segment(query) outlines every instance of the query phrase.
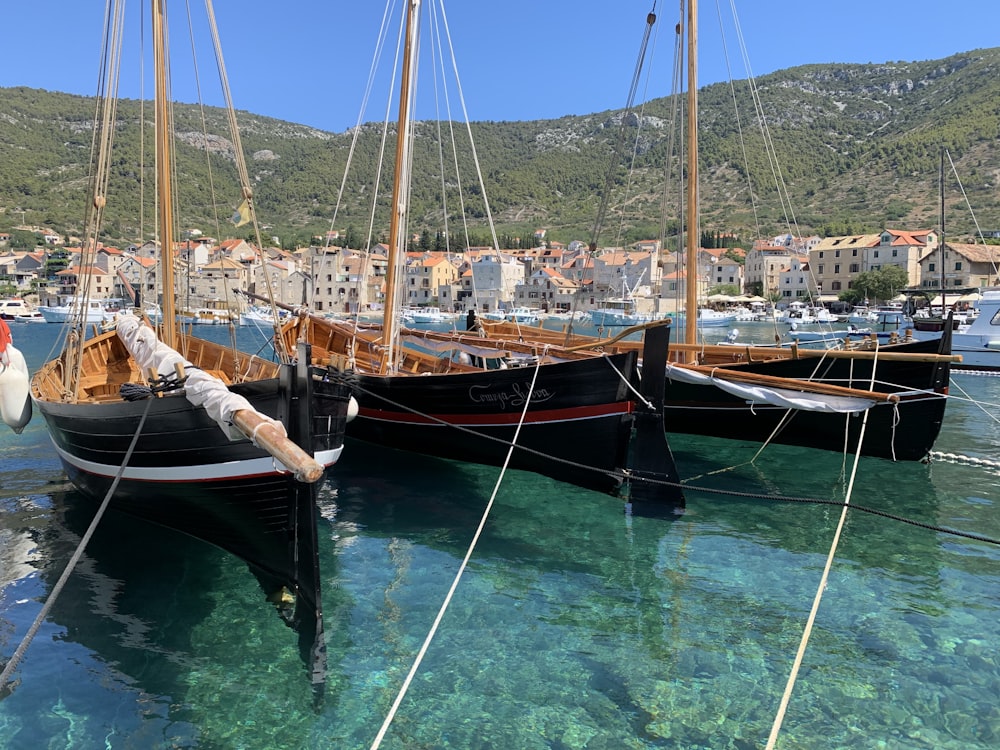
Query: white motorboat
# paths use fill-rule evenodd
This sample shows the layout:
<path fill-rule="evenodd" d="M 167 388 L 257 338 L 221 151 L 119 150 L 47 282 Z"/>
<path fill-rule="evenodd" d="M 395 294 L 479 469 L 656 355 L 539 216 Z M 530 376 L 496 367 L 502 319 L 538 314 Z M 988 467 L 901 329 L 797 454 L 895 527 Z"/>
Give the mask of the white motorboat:
<path fill-rule="evenodd" d="M 403 311 L 403 320 L 409 324 L 424 324 L 445 323 L 456 319 L 456 315 L 444 312 L 438 307 L 429 306 L 427 307 L 411 307 Z"/>
<path fill-rule="evenodd" d="M 11 321 L 16 320 L 18 316 L 23 316 L 28 315 L 35 311 L 21 298 L 11 298 L 9 299 L 0 300 L 0 319 Z"/>
<path fill-rule="evenodd" d="M 510 310 L 498 310 L 487 313 L 483 313 L 482 317 L 488 320 L 492 320 L 502 322 L 514 322 L 524 325 L 538 325 L 540 318 L 539 309 L 523 306 L 515 307 Z"/>
<path fill-rule="evenodd" d="M 106 309 L 107 300 L 91 299 L 85 299 L 74 297 L 69 297 L 64 305 L 52 306 L 39 306 L 37 309 L 47 323 L 63 323 L 82 317 L 87 324 L 100 324 L 113 318 L 114 314 Z"/>
<path fill-rule="evenodd" d="M 1000 286 L 982 290 L 982 299 L 978 302 L 979 312 L 971 324 L 959 326 L 957 330 L 952 330 L 952 353 L 962 356 L 962 363 L 952 366 L 956 369 L 991 371 L 1000 371 Z M 919 339 L 925 340 L 939 337 L 942 333 L 917 331 L 914 335 Z"/>
<path fill-rule="evenodd" d="M 250 307 L 244 312 L 239 315 L 239 325 L 244 326 L 272 326 L 276 323 L 273 311 L 268 306 L 259 306 L 255 305 Z M 291 314 L 284 310 L 278 310 L 278 322 L 284 322 Z"/>
<path fill-rule="evenodd" d="M 22 314 L 15 315 L 11 322 L 20 323 L 45 323 L 46 321 L 42 314 L 36 310 Z"/>

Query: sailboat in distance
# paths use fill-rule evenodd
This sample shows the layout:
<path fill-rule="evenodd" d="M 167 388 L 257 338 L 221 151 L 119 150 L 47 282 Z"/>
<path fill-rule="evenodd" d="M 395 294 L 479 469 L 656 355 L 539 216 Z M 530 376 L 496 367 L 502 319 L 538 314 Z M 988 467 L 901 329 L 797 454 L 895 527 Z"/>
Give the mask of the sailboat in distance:
<path fill-rule="evenodd" d="M 245 560 L 289 624 L 296 628 L 314 684 L 322 686 L 324 644 L 316 536 L 315 484 L 342 455 L 351 386 L 324 367 L 320 384 L 305 343 L 287 350 L 277 363 L 178 331 L 174 298 L 174 142 L 167 71 L 168 67 L 166 0 L 152 0 L 151 23 L 155 62 L 155 119 L 160 297 L 163 324 L 157 330 L 136 315 L 120 315 L 116 330 L 91 335 L 81 317 L 67 329 L 63 351 L 40 368 L 31 381 L 32 400 L 46 422 L 55 449 L 73 485 L 91 500 L 204 540 Z M 93 159 L 85 235 L 81 249 L 78 296 L 86 299 L 92 290 L 88 273 L 103 227 L 110 165 L 120 112 L 112 95 L 117 79 L 126 4 L 109 2 L 106 17 L 114 32 L 106 34 Z M 212 31 L 216 32 L 209 2 Z"/>

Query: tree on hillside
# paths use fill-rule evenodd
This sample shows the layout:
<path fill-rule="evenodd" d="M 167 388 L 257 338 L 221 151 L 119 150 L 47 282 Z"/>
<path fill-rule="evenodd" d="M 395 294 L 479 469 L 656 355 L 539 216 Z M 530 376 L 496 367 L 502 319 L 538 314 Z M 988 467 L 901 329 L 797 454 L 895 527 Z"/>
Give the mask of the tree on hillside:
<path fill-rule="evenodd" d="M 733 248 L 729 248 L 723 253 L 723 257 L 724 257 L 733 261 L 741 265 L 745 265 L 745 256 L 738 254 Z"/>
<path fill-rule="evenodd" d="M 31 231 L 16 229 L 11 230 L 10 244 L 11 249 L 26 250 L 34 250 L 39 246 L 43 244 L 42 238 Z"/>

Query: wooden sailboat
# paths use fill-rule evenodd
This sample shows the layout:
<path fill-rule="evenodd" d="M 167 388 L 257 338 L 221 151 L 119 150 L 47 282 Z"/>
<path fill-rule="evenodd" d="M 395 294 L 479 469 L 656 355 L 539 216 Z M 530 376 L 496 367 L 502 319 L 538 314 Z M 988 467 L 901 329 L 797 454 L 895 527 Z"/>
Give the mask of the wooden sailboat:
<path fill-rule="evenodd" d="M 670 322 L 660 321 L 646 325 L 642 348 L 620 349 L 591 345 L 567 346 L 551 341 L 411 330 L 398 327 L 398 259 L 402 250 L 401 227 L 405 226 L 410 124 L 410 82 L 405 74 L 400 95 L 395 176 L 391 205 L 395 210 L 390 231 L 385 313 L 381 325 L 303 314 L 315 364 L 353 371 L 360 413 L 348 426 L 348 435 L 382 446 L 447 458 L 523 469 L 588 488 L 644 500 L 683 501 L 673 484 L 677 477 L 663 427 Z M 796 383 L 782 378 L 785 388 L 853 399 L 852 404 L 894 400 L 864 391 L 825 384 Z M 406 7 L 407 44 L 402 70 L 412 71 L 414 17 L 421 3 L 411 0 Z M 755 377 L 759 386 L 767 377 Z"/>
<path fill-rule="evenodd" d="M 694 366 L 711 366 L 718 378 L 755 376 L 784 379 L 784 384 L 767 381 L 787 391 L 828 385 L 888 396 L 869 411 L 861 454 L 899 460 L 922 460 L 928 456 L 943 422 L 952 361 L 951 337 L 879 346 L 875 340 L 864 342 L 863 349 L 833 352 L 793 348 L 724 346 L 698 343 L 697 315 L 686 315 L 684 329 L 670 347 L 669 362 Z M 684 380 L 675 367 L 665 390 L 664 427 L 670 433 L 695 434 L 760 442 L 770 441 L 841 452 L 859 437 L 861 421 L 823 410 L 793 409 L 781 399 L 762 401 Z M 697 1 L 689 0 L 686 7 L 688 70 L 687 112 L 686 219 L 685 252 L 687 269 L 696 269 L 699 237 L 698 196 Z M 638 351 L 644 343 L 626 338 L 644 329 L 638 325 L 605 340 L 578 334 L 548 330 L 544 328 L 481 320 L 475 323 L 489 338 L 556 344 L 578 348 L 588 347 L 606 352 Z M 686 273 L 686 310 L 697 310 L 697 281 L 695 273 Z"/>
<path fill-rule="evenodd" d="M 147 323 L 134 316 L 120 315 L 117 329 L 89 337 L 81 320 L 68 331 L 63 352 L 40 368 L 31 381 L 32 400 L 47 423 L 54 447 L 73 485 L 94 501 L 110 498 L 110 507 L 191 535 L 229 551 L 247 562 L 289 623 L 298 629 L 303 652 L 317 684 L 322 684 L 323 633 L 316 537 L 315 483 L 341 456 L 351 388 L 326 370 L 323 382 L 316 384 L 306 343 L 298 345 L 297 357 L 278 364 L 177 331 L 172 278 L 174 237 L 171 157 L 173 140 L 168 108 L 165 0 L 152 0 L 152 20 L 156 67 L 156 118 L 158 217 L 163 316 L 159 339 Z M 108 121 L 97 118 L 100 147 L 92 180 L 94 187 L 80 267 L 90 266 L 85 257 L 96 249 L 105 199 L 106 170 L 111 144 L 113 102 L 100 101 Z M 121 39 L 122 4 L 109 4 L 109 14 Z M 103 74 L 118 78 L 112 62 Z M 86 293 L 87 279 L 81 277 L 81 293 Z M 117 49 L 103 59 L 118 60 Z"/>
<path fill-rule="evenodd" d="M 527 350 L 484 338 L 465 348 L 448 344 L 438 347 L 399 326 L 400 277 L 407 207 L 414 64 L 420 0 L 406 0 L 404 12 L 405 39 L 400 90 L 387 275 L 383 323 L 367 326 L 352 320 L 306 317 L 313 362 L 353 371 L 358 413 L 349 426 L 347 435 L 382 446 L 456 460 L 521 469 L 611 494 L 678 505 L 684 502 L 662 426 L 663 377 L 639 379 L 637 352 L 596 356 L 543 346 Z M 670 330 L 665 322 L 649 330 L 647 362 L 665 354 Z M 285 330 L 286 341 L 296 333 Z"/>

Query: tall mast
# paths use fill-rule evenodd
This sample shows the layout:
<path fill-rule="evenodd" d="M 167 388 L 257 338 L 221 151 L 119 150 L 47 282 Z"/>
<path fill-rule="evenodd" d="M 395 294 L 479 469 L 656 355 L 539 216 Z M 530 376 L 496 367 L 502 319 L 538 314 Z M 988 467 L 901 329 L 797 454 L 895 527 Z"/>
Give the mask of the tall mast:
<path fill-rule="evenodd" d="M 940 273 L 941 295 L 941 316 L 942 320 L 946 320 L 946 311 L 945 286 L 946 282 L 945 273 L 945 209 L 944 186 L 944 148 L 942 147 L 940 156 L 939 177 L 940 209 L 941 224 L 939 241 L 940 255 Z"/>
<path fill-rule="evenodd" d="M 698 108 L 697 85 L 697 0 L 688 0 L 687 31 L 688 73 L 687 116 L 688 137 L 686 199 L 687 204 L 685 277 L 686 283 L 685 342 L 691 344 L 697 342 L 697 266 L 698 244 L 700 244 L 698 206 Z"/>
<path fill-rule="evenodd" d="M 407 0 L 406 23 L 400 93 L 392 200 L 392 213 L 388 246 L 389 251 L 383 319 L 383 342 L 386 353 L 380 364 L 380 373 L 384 374 L 388 369 L 394 356 L 397 322 L 396 312 L 397 302 L 397 276 L 402 255 L 401 234 L 406 224 L 408 192 L 410 117 L 409 113 L 412 102 L 413 55 L 415 47 L 417 28 L 415 17 L 421 0 Z"/>
<path fill-rule="evenodd" d="M 156 160 L 157 183 L 159 200 L 158 211 L 162 292 L 162 339 L 167 345 L 177 348 L 174 299 L 173 230 L 173 205 L 171 175 L 171 132 L 169 116 L 166 55 L 166 35 L 165 0 L 153 0 L 152 19 L 154 43 Z"/>

